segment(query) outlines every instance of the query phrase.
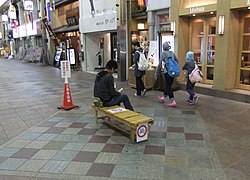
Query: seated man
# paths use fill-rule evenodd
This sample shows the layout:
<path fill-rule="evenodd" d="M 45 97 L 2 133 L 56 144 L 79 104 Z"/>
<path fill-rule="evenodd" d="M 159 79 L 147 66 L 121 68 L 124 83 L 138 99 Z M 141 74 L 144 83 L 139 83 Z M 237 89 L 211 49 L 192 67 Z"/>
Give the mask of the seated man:
<path fill-rule="evenodd" d="M 115 89 L 114 86 L 114 78 L 112 74 L 117 70 L 118 66 L 117 62 L 113 60 L 111 60 L 107 62 L 107 63 L 104 70 L 98 73 L 96 76 L 94 88 L 94 96 L 100 98 L 100 99 L 103 103 L 104 106 L 107 106 L 120 105 L 120 103 L 123 103 L 126 109 L 128 109 L 134 111 L 134 110 L 127 95 L 123 94 L 122 94 Z"/>

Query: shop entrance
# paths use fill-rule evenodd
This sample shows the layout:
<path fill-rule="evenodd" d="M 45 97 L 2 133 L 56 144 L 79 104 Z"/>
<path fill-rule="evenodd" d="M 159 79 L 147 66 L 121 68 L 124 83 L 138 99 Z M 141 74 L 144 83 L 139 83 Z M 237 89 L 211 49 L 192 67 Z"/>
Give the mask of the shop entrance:
<path fill-rule="evenodd" d="M 215 16 L 209 17 L 203 17 L 197 18 L 190 20 L 190 41 L 189 47 L 192 47 L 190 48 L 194 53 L 195 57 L 195 61 L 197 62 L 199 67 L 202 71 L 204 76 L 203 79 L 203 83 L 209 84 L 213 84 L 214 71 L 215 51 L 216 22 L 216 18 Z"/>
<path fill-rule="evenodd" d="M 249 90 L 250 90 L 250 13 L 248 12 L 242 12 L 240 16 L 240 37 L 239 35 L 240 43 L 240 50 L 239 48 L 240 53 L 239 57 L 237 83 L 238 88 Z"/>

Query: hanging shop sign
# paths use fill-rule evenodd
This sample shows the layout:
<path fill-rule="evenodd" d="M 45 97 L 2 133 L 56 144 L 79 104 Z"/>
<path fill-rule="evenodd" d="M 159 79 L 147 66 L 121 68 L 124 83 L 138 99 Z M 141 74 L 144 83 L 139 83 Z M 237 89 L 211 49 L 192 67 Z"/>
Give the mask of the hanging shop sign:
<path fill-rule="evenodd" d="M 27 1 L 24 1 L 24 9 L 28 11 L 32 11 L 34 9 L 33 4 L 33 2 L 29 0 L 25 0 Z"/>
<path fill-rule="evenodd" d="M 4 22 L 8 22 L 8 16 L 6 15 L 2 15 L 2 21 Z"/>
<path fill-rule="evenodd" d="M 18 38 L 23 37 L 36 35 L 37 33 L 36 23 L 32 24 L 33 23 L 29 23 L 27 24 L 19 25 L 15 28 L 13 28 L 13 38 Z M 13 24 L 12 24 L 13 26 L 15 25 Z M 18 20 L 17 23 L 18 25 Z"/>
<path fill-rule="evenodd" d="M 83 33 L 94 32 L 110 30 L 116 30 L 117 28 L 117 13 L 116 0 L 83 0 L 82 4 L 86 4 L 86 6 L 83 6 L 82 13 L 80 20 L 80 32 Z"/>
<path fill-rule="evenodd" d="M 16 14 L 16 8 L 12 5 L 9 6 L 8 15 L 10 19 L 17 19 Z"/>
<path fill-rule="evenodd" d="M 48 32 L 49 36 L 51 39 L 54 45 L 55 46 L 59 46 L 59 43 L 55 33 L 54 32 L 47 20 L 47 18 L 45 18 L 41 21 L 43 21 L 44 25 Z"/>
<path fill-rule="evenodd" d="M 51 7 L 50 0 L 46 0 L 46 7 L 47 17 L 48 23 L 51 23 L 51 12 L 50 11 Z"/>

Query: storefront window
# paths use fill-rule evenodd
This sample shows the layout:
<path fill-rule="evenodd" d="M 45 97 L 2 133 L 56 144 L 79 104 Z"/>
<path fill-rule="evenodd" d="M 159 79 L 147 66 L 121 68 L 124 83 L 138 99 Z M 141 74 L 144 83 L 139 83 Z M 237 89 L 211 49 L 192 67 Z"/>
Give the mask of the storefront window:
<path fill-rule="evenodd" d="M 243 51 L 247 51 L 250 50 L 250 36 L 248 35 L 243 35 Z"/>
<path fill-rule="evenodd" d="M 216 17 L 211 17 L 213 18 L 209 18 L 207 22 L 208 23 L 208 27 L 207 44 L 207 64 L 206 62 L 207 69 L 206 73 L 207 72 L 206 76 L 208 80 L 213 80 L 214 73 L 214 69 L 215 53 L 215 44 L 216 34 Z"/>
<path fill-rule="evenodd" d="M 192 49 L 194 53 L 195 57 L 194 57 L 196 62 L 199 64 L 202 64 L 202 60 L 203 46 L 204 37 L 203 36 L 203 22 L 193 22 L 192 25 Z"/>
<path fill-rule="evenodd" d="M 248 17 L 244 19 L 244 30 L 243 34 L 242 49 L 242 53 L 240 67 L 240 84 L 249 85 L 250 85 L 250 33 L 250 18 Z"/>
<path fill-rule="evenodd" d="M 216 35 L 216 16 L 212 16 L 208 18 L 207 17 L 199 18 L 192 20 L 191 28 L 192 26 L 191 35 L 191 48 L 194 53 L 194 57 L 196 62 L 197 62 L 199 67 L 202 71 L 204 75 L 203 80 L 204 83 L 212 84 L 213 83 L 214 73 L 215 53 Z"/>
<path fill-rule="evenodd" d="M 214 65 L 215 49 L 215 37 L 208 37 L 208 41 L 207 52 L 207 64 L 210 65 Z"/>
<path fill-rule="evenodd" d="M 244 29 L 244 33 L 250 33 L 250 18 L 245 18 Z"/>

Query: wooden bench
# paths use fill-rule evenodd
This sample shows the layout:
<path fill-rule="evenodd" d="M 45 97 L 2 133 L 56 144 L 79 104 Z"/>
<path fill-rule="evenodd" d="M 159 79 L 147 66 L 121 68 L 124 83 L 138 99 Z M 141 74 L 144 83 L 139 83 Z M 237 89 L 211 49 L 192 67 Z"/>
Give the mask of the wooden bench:
<path fill-rule="evenodd" d="M 130 135 L 130 139 L 132 144 L 134 144 L 136 138 L 136 142 L 140 142 L 142 138 L 142 140 L 147 140 L 148 136 L 149 128 L 149 124 L 153 124 L 154 120 L 150 117 L 144 115 L 121 107 L 117 105 L 108 107 L 103 107 L 103 104 L 99 98 L 93 97 L 93 106 L 95 110 L 96 123 L 98 123 L 98 120 L 101 119 L 111 126 L 120 130 L 121 131 Z M 125 129 L 113 123 L 112 124 L 111 118 L 129 127 L 131 131 L 128 131 Z M 99 116 L 98 114 L 100 112 L 102 113 L 106 116 Z M 136 137 L 140 137 L 137 140 Z"/>

